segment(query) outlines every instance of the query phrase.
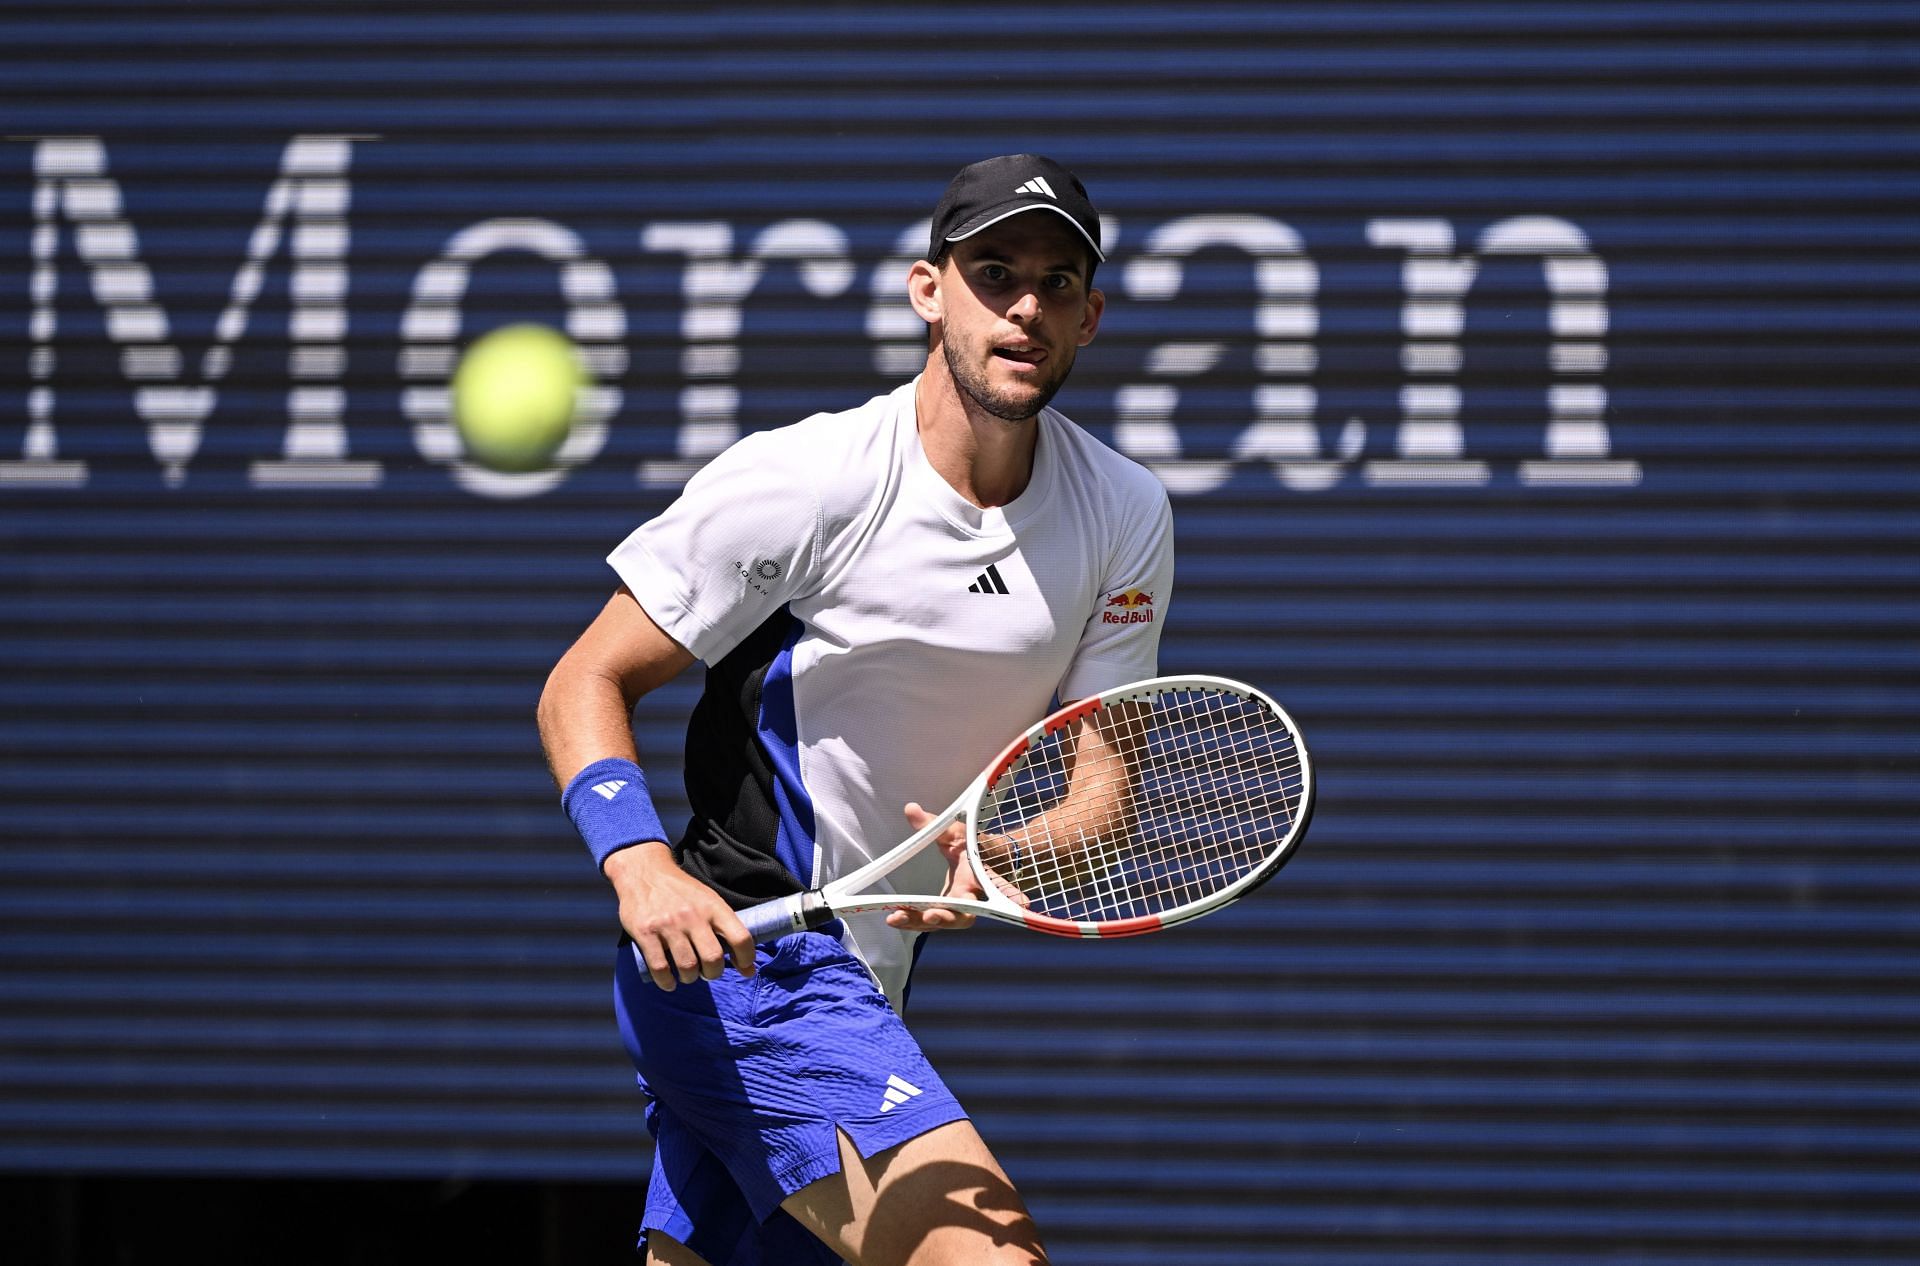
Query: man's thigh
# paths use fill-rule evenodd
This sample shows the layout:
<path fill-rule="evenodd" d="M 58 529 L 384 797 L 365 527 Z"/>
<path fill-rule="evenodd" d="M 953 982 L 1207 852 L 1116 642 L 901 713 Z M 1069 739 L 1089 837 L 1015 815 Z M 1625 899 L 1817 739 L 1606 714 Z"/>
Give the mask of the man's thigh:
<path fill-rule="evenodd" d="M 647 1266 L 711 1266 L 706 1260 L 689 1248 L 661 1232 L 655 1231 L 648 1234 L 646 1260 Z"/>
<path fill-rule="evenodd" d="M 944 1124 L 864 1160 L 845 1134 L 840 1135 L 841 1172 L 813 1182 L 785 1200 L 781 1207 L 855 1266 L 976 1266 L 981 1263 L 1028 1266 L 1048 1261 L 1037 1230 L 1018 1193 L 969 1120 Z"/>

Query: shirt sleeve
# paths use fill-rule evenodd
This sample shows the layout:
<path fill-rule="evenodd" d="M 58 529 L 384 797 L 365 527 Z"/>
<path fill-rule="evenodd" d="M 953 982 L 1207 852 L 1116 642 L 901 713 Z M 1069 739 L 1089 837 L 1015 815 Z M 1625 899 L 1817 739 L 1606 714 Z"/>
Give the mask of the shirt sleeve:
<path fill-rule="evenodd" d="M 821 516 L 818 498 L 801 464 L 782 459 L 771 433 L 755 433 L 730 447 L 694 476 L 666 511 L 631 533 L 607 559 L 653 621 L 697 658 L 712 664 L 724 656 L 788 600 L 809 588 L 818 565 Z"/>
<path fill-rule="evenodd" d="M 1173 594 L 1174 546 L 1171 508 L 1164 490 L 1154 479 L 1153 496 L 1130 530 L 1123 532 L 1112 555 L 1094 611 L 1090 613 L 1070 667 L 1057 692 L 1063 703 L 1157 675 L 1160 635 Z"/>

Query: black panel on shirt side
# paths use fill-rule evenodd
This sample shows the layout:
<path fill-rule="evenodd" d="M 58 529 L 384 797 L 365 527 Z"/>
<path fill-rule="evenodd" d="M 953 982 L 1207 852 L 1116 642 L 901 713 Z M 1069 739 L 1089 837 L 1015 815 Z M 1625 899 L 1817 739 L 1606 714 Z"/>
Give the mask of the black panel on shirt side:
<path fill-rule="evenodd" d="M 736 909 L 801 891 L 804 885 L 778 860 L 775 852 L 780 822 L 774 796 L 775 772 L 757 737 L 763 682 L 794 626 L 793 617 L 784 605 L 717 663 L 708 667 L 703 692 L 691 715 L 686 738 L 684 781 L 693 817 L 675 852 L 682 868 L 717 891 Z"/>

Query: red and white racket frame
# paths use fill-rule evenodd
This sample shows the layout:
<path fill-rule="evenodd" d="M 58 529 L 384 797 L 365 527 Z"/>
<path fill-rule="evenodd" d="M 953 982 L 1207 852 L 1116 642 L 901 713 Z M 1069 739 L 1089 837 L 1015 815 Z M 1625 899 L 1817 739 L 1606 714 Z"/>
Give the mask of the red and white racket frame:
<path fill-rule="evenodd" d="M 824 887 L 762 903 L 739 913 L 757 942 L 821 925 L 841 915 L 880 910 L 943 908 L 1022 926 L 1038 932 L 1079 939 L 1112 939 L 1153 933 L 1227 906 L 1270 879 L 1292 856 L 1311 819 L 1315 793 L 1312 763 L 1298 726 L 1271 696 L 1245 683 L 1213 676 L 1185 675 L 1142 680 L 1077 701 L 1047 716 L 1011 742 L 945 811 L 887 853 Z M 1035 743 L 1103 709 L 1138 698 L 1184 689 L 1218 691 L 1256 701 L 1282 720 L 1293 740 L 1299 767 L 1299 799 L 1288 831 L 1261 865 L 1219 891 L 1185 905 L 1155 915 L 1095 922 L 1074 921 L 1032 912 L 1002 893 L 981 856 L 977 822 L 995 784 Z M 864 891 L 928 847 L 957 820 L 965 820 L 967 857 L 985 899 Z"/>

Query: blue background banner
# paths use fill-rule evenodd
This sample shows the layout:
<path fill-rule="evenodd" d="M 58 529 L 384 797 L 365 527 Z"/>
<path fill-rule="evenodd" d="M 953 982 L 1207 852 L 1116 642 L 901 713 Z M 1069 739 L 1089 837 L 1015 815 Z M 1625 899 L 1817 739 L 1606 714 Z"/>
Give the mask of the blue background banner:
<path fill-rule="evenodd" d="M 545 778 L 531 716 L 546 671 L 616 583 L 602 556 L 733 436 L 866 400 L 914 371 L 925 345 L 901 284 L 944 181 L 976 157 L 1037 149 L 1078 170 L 1108 218 L 1107 321 L 1058 403 L 1172 490 L 1180 550 L 1163 667 L 1245 677 L 1279 697 L 1308 732 L 1322 781 L 1315 832 L 1278 882 L 1219 917 L 1134 943 L 1083 946 L 988 929 L 932 945 L 909 1018 L 1027 1196 L 1061 1263 L 1908 1262 L 1920 1254 L 1920 964 L 1919 747 L 1920 17 L 1910 4 L 1378 4 L 629 8 L 155 3 L 0 7 L 0 1114 L 0 1168 L 18 1176 L 641 1182 L 649 1148 L 609 1012 L 614 910 Z M 598 382 L 553 470 L 502 477 L 461 461 L 445 391 L 460 350 L 490 328 L 530 319 L 568 330 Z M 692 674 L 642 702 L 636 732 L 670 824 Z"/>

